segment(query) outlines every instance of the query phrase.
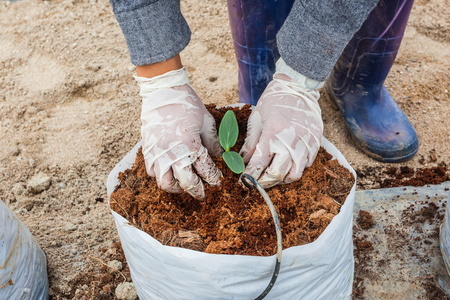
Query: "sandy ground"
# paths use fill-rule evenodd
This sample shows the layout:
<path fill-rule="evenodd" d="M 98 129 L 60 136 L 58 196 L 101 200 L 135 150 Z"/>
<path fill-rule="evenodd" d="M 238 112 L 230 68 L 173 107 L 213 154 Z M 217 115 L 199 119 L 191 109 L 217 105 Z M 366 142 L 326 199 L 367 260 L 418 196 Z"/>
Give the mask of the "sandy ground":
<path fill-rule="evenodd" d="M 140 138 L 139 127 L 140 100 L 137 87 L 132 76 L 135 67 L 130 63 L 126 44 L 107 0 L 25 1 L 0 3 L 0 198 L 25 222 L 48 256 L 51 292 L 57 289 L 69 292 L 68 281 L 81 272 L 99 268 L 99 260 L 106 260 L 101 250 L 108 247 L 119 238 L 107 203 L 105 182 L 110 171 Z M 449 141 L 450 115 L 449 91 L 450 87 L 450 28 L 449 24 L 450 4 L 444 0 L 417 0 L 414 6 L 398 57 L 385 84 L 418 131 L 421 146 L 415 158 L 399 165 L 420 168 L 434 166 L 440 162 L 450 162 L 450 145 Z M 181 55 L 190 74 L 191 82 L 204 102 L 222 105 L 238 102 L 237 69 L 229 27 L 225 0 L 197 1 L 183 0 L 182 9 L 193 32 L 191 43 Z M 369 167 L 380 172 L 390 166 L 372 160 L 354 147 L 340 114 L 331 108 L 323 91 L 320 102 L 325 124 L 325 136 L 338 147 L 357 171 Z M 51 187 L 36 196 L 26 190 L 28 180 L 40 172 L 51 177 Z M 374 187 L 377 183 L 369 178 L 363 183 L 362 188 Z"/>

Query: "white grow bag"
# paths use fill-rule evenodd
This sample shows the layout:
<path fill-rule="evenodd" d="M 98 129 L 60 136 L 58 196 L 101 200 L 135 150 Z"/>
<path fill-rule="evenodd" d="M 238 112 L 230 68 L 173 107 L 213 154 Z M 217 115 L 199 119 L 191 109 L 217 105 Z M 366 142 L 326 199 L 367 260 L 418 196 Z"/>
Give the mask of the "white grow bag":
<path fill-rule="evenodd" d="M 18 217 L 0 200 L 0 300 L 45 300 L 49 298 L 48 282 L 47 275 L 47 265 L 46 256 L 28 229 Z"/>
<path fill-rule="evenodd" d="M 130 225 L 126 219 L 112 211 L 126 258 L 130 268 L 132 279 L 141 300 L 172 299 L 225 299 L 254 299 L 264 291 L 272 276 L 276 259 L 275 255 L 269 257 L 236 255 L 210 254 L 182 248 L 163 245 L 146 233 Z M 354 268 L 352 233 L 352 222 L 356 183 L 355 183 L 341 210 L 317 240 L 309 244 L 287 248 L 282 253 L 281 267 L 277 281 L 265 299 L 280 299 L 284 300 L 297 299 L 351 299 Z M 118 174 L 132 167 L 135 161 L 135 156 L 142 143 L 138 143 L 116 166 L 109 175 L 107 182 L 108 197 L 119 183 Z M 322 146 L 356 177 L 356 173 L 336 147 L 324 138 Z"/>

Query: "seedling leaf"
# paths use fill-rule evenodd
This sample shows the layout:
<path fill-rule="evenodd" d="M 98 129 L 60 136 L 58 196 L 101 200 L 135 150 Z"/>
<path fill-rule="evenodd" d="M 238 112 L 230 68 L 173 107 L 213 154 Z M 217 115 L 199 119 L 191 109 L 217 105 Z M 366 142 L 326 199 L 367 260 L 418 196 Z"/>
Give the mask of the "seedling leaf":
<path fill-rule="evenodd" d="M 245 167 L 243 159 L 237 152 L 231 151 L 225 151 L 222 156 L 224 160 L 228 166 L 234 173 L 238 174 L 242 173 L 245 169 Z"/>
<path fill-rule="evenodd" d="M 220 124 L 219 129 L 219 137 L 220 143 L 226 152 L 230 150 L 235 144 L 237 140 L 239 131 L 238 124 L 234 113 L 232 110 L 228 110 L 225 114 Z"/>

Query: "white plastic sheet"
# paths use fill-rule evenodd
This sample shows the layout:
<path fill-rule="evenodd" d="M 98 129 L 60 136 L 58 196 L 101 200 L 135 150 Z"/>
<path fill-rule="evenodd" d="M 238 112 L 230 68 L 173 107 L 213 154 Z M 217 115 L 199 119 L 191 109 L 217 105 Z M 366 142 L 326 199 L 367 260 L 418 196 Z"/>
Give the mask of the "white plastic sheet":
<path fill-rule="evenodd" d="M 0 300 L 41 300 L 48 299 L 47 263 L 45 255 L 34 238 L 26 227 L 14 213 L 0 200 Z"/>
<path fill-rule="evenodd" d="M 131 276 L 141 300 L 172 299 L 227 299 L 254 299 L 265 289 L 271 278 L 276 259 L 275 255 L 269 257 L 211 254 L 175 247 L 163 245 L 146 233 L 128 224 L 128 221 L 112 210 L 125 255 L 131 271 Z M 354 267 L 352 232 L 352 214 L 355 196 L 355 184 L 340 211 L 318 239 L 312 243 L 283 250 L 281 267 L 279 276 L 273 288 L 265 299 L 351 299 Z M 119 183 L 118 174 L 130 168 L 134 163 L 136 154 L 140 146 L 139 142 L 113 170 L 108 177 L 107 186 L 109 196 Z M 356 179 L 356 174 L 340 152 L 324 138 L 322 146 L 344 166 L 351 171 Z"/>
<path fill-rule="evenodd" d="M 450 222 L 449 217 L 450 193 L 449 193 L 446 207 L 446 211 L 443 224 L 441 225 L 440 230 L 440 247 L 443 258 L 448 273 L 450 276 Z"/>

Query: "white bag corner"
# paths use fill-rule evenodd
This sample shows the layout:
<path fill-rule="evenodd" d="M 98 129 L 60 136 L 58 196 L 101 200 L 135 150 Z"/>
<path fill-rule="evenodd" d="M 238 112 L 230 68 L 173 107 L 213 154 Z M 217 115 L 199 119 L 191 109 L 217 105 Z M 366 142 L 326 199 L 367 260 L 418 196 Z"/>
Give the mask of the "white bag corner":
<path fill-rule="evenodd" d="M 28 229 L 18 217 L 0 200 L 0 288 L 0 299 L 4 300 L 8 299 L 21 300 L 29 299 L 34 300 L 46 300 L 49 298 L 46 256 Z"/>

